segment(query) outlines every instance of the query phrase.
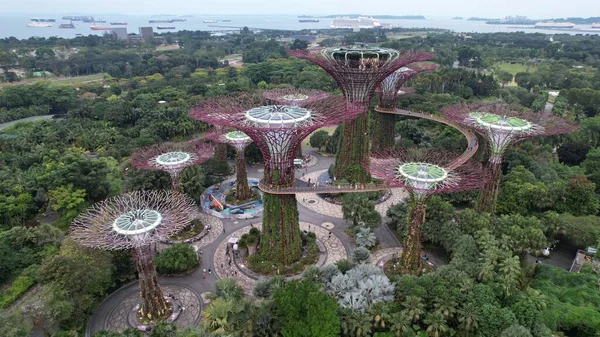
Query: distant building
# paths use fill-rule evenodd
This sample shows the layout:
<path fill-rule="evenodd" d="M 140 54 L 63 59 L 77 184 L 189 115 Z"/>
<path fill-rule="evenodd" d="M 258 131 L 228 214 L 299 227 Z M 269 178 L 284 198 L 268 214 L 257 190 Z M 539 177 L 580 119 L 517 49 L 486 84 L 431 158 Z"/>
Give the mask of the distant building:
<path fill-rule="evenodd" d="M 153 29 L 152 27 L 139 27 L 139 33 L 140 37 L 144 40 L 150 41 L 153 40 L 154 36 Z"/>
<path fill-rule="evenodd" d="M 312 43 L 316 42 L 316 35 L 294 35 L 290 37 L 292 40 L 296 40 L 296 39 Z"/>
<path fill-rule="evenodd" d="M 114 38 L 121 41 L 125 41 L 128 40 L 127 29 L 128 28 L 121 27 L 119 28 L 112 28 L 111 31 Z"/>

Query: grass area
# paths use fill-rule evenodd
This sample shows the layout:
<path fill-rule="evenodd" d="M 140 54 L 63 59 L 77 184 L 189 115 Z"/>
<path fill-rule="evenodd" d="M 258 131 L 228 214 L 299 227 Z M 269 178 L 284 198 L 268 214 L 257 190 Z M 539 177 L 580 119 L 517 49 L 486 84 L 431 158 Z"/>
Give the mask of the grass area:
<path fill-rule="evenodd" d="M 96 81 L 102 80 L 109 75 L 105 73 L 101 73 L 99 74 L 95 74 L 82 76 L 63 78 L 50 79 L 50 81 L 56 84 L 65 85 L 71 85 L 77 83 Z"/>
<path fill-rule="evenodd" d="M 529 66 L 522 64 L 512 64 L 504 62 L 502 63 L 498 63 L 494 64 L 494 67 L 512 74 L 513 76 L 520 72 L 532 71 L 536 68 L 530 68 Z"/>
<path fill-rule="evenodd" d="M 225 60 L 235 60 L 242 59 L 242 54 L 229 54 L 231 55 L 227 55 L 222 59 Z"/>
<path fill-rule="evenodd" d="M 163 45 L 156 47 L 156 51 L 164 51 L 175 50 L 180 49 L 180 48 L 178 44 L 173 44 L 171 45 Z"/>

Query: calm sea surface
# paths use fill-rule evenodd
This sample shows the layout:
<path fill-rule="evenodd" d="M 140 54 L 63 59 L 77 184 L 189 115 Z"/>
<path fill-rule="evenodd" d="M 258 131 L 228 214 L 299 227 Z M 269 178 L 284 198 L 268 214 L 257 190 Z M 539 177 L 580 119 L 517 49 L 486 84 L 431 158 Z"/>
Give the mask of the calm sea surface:
<path fill-rule="evenodd" d="M 138 33 L 138 27 L 147 26 L 154 26 L 156 32 L 164 32 L 168 30 L 156 30 L 157 25 L 176 27 L 173 31 L 182 30 L 193 30 L 214 31 L 232 29 L 239 27 L 291 30 L 310 29 L 324 29 L 330 26 L 332 19 L 322 19 L 316 23 L 299 23 L 297 16 L 287 15 L 199 15 L 189 18 L 184 22 L 162 23 L 147 23 L 151 19 L 166 19 L 161 17 L 122 15 L 94 15 L 96 19 L 105 19 L 107 23 L 95 23 L 99 26 L 110 26 L 110 22 L 122 21 L 127 22 L 128 26 L 111 26 L 115 27 L 126 27 L 129 33 Z M 59 23 L 69 23 L 61 19 L 62 15 L 42 15 L 38 14 L 29 16 L 21 15 L 0 15 L 0 39 L 13 36 L 20 39 L 25 39 L 33 36 L 40 37 L 50 37 L 55 36 L 67 38 L 74 37 L 78 34 L 87 35 L 91 34 L 102 35 L 106 31 L 93 31 L 89 28 L 92 23 L 74 22 L 76 29 L 58 29 Z M 594 32 L 580 31 L 564 31 L 518 28 L 507 25 L 489 25 L 479 21 L 455 20 L 449 18 L 433 17 L 426 20 L 380 20 L 380 22 L 393 24 L 408 28 L 438 28 L 467 33 L 474 32 L 482 33 L 523 31 L 528 32 L 583 34 L 600 34 L 600 28 Z M 30 17 L 42 17 L 51 17 L 57 20 L 51 28 L 26 27 Z M 223 20 L 223 18 L 232 22 L 204 23 L 203 20 Z M 590 25 L 578 25 L 575 29 L 591 30 Z M 213 27 L 216 26 L 231 26 L 231 28 L 225 27 Z"/>

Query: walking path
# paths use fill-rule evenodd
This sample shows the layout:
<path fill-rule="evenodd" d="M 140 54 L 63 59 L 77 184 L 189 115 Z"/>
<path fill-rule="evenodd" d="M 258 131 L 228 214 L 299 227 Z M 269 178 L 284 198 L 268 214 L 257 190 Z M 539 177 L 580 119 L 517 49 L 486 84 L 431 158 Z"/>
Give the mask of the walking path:
<path fill-rule="evenodd" d="M 0 123 L 0 130 L 2 130 L 15 125 L 22 122 L 30 122 L 44 120 L 53 119 L 51 118 L 55 115 L 43 115 L 39 116 L 35 116 L 24 118 L 17 120 L 4 123 Z"/>

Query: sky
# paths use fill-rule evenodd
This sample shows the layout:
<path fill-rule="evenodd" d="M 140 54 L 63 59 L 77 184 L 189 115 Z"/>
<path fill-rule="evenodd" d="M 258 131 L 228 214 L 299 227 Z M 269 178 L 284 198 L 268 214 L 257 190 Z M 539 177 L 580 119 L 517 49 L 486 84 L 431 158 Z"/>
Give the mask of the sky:
<path fill-rule="evenodd" d="M 179 15 L 188 14 L 192 15 L 213 14 L 288 14 L 297 15 L 336 14 L 353 13 L 369 15 L 383 14 L 394 15 L 418 15 L 444 17 L 451 16 L 498 18 L 510 15 L 524 15 L 534 19 L 538 18 L 581 17 L 600 16 L 600 0 L 460 0 L 456 1 L 442 0 L 415 1 L 387 0 L 370 1 L 366 0 L 199 0 L 23 0 L 19 1 L 7 0 L 0 0 L 0 15 L 14 13 L 33 15 L 48 14 L 124 14 L 136 15 L 169 14 Z"/>

